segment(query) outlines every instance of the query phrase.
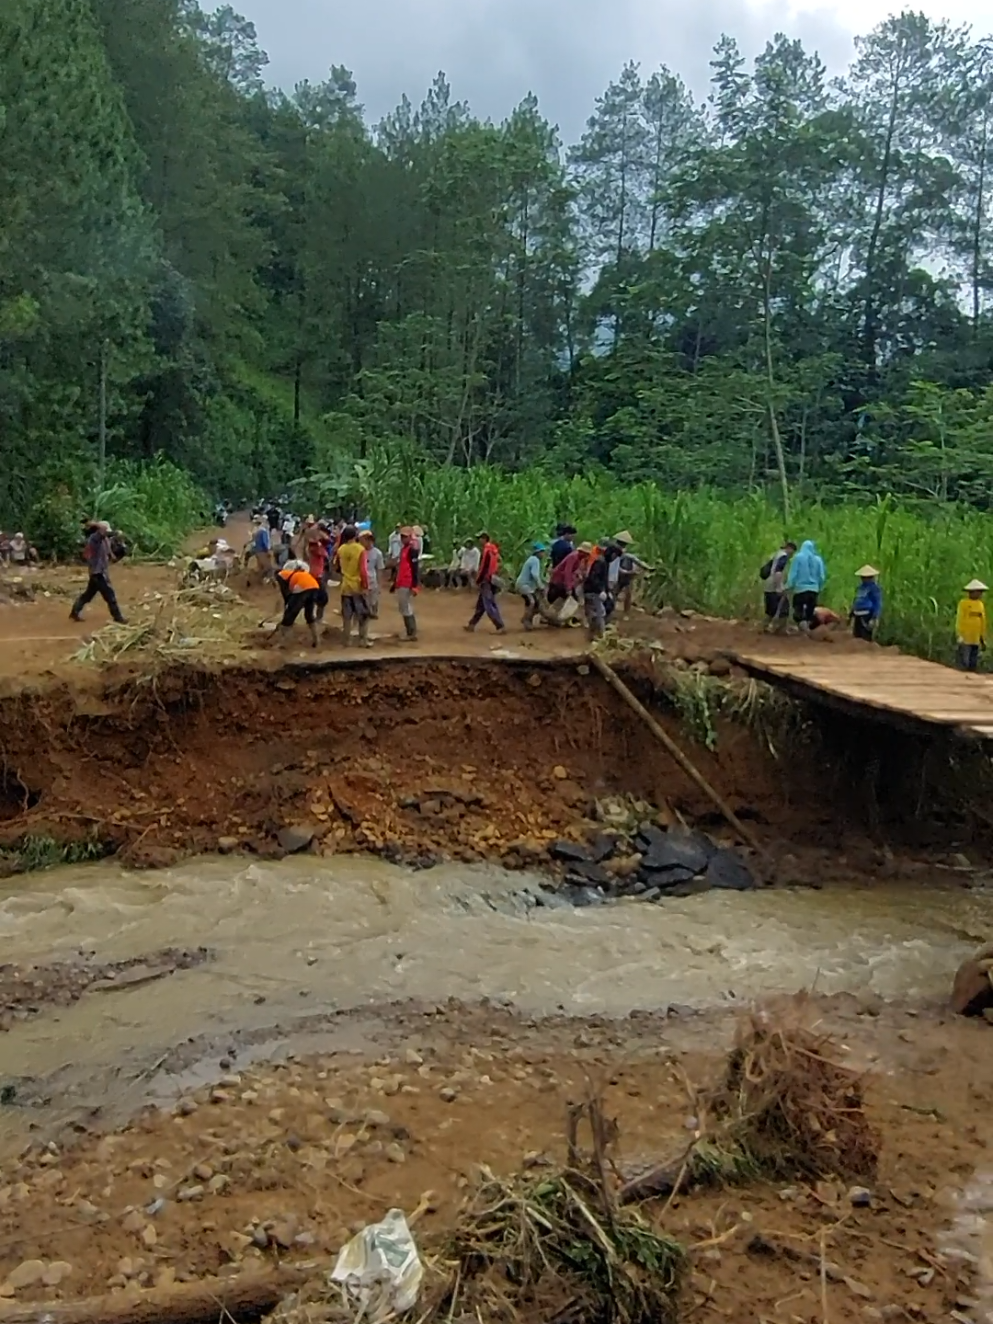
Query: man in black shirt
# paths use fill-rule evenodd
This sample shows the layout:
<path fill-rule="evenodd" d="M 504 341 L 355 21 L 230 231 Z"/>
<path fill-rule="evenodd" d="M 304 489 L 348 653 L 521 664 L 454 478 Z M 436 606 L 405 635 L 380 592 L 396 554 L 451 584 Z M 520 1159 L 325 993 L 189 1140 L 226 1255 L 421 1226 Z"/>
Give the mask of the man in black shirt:
<path fill-rule="evenodd" d="M 558 566 L 571 552 L 575 550 L 574 541 L 577 532 L 575 527 L 567 524 L 560 525 L 556 528 L 556 537 L 552 544 L 550 551 L 550 564 L 552 569 Z"/>

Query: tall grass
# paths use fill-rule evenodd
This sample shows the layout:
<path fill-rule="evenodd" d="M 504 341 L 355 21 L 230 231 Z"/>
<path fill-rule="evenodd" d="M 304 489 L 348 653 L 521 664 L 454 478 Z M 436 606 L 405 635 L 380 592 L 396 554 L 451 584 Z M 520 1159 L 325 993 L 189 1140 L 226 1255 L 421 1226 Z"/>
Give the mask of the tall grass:
<path fill-rule="evenodd" d="M 87 468 L 51 476 L 40 499 L 26 512 L 24 529 L 43 555 L 67 559 L 77 557 L 82 542 L 81 521 L 85 518 L 103 518 L 122 531 L 135 553 L 150 555 L 171 555 L 191 530 L 209 521 L 209 500 L 187 472 L 164 458 L 146 462 L 110 459 L 102 489 L 94 490 L 94 474 Z"/>
<path fill-rule="evenodd" d="M 511 473 L 484 466 L 467 469 L 431 467 L 406 450 L 383 449 L 358 465 L 358 481 L 367 510 L 381 534 L 398 522 L 419 522 L 429 530 L 436 557 L 447 559 L 458 540 L 486 528 L 500 541 L 505 560 L 516 567 L 533 539 L 548 540 L 557 522 L 567 520 L 577 526 L 581 538 L 594 541 L 627 528 L 635 535 L 638 554 L 658 568 L 650 588 L 656 600 L 719 615 L 742 618 L 758 616 L 762 607 L 758 569 L 786 537 L 815 540 L 826 562 L 829 577 L 822 601 L 840 611 L 847 611 L 856 585 L 855 571 L 868 560 L 879 569 L 886 602 L 880 637 L 926 657 L 947 658 L 953 646 L 954 611 L 964 584 L 976 575 L 993 584 L 993 518 L 973 509 L 947 505 L 901 507 L 887 497 L 872 504 L 809 503 L 794 512 L 787 528 L 777 507 L 760 494 L 735 496 L 708 490 L 666 492 L 651 483 L 623 484 L 604 474 L 555 481 L 536 471 Z"/>

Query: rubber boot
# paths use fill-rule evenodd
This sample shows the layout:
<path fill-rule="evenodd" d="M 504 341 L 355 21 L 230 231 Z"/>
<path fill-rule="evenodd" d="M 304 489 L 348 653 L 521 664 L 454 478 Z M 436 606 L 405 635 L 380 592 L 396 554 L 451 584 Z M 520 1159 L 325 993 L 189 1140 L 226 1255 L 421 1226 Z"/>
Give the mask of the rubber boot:
<path fill-rule="evenodd" d="M 352 621 L 351 617 L 343 617 L 343 647 L 348 647 L 350 643 L 350 639 L 352 628 Z"/>
<path fill-rule="evenodd" d="M 315 622 L 309 625 L 309 629 L 313 648 L 317 649 L 319 646 L 320 637 L 318 624 Z"/>
<path fill-rule="evenodd" d="M 367 648 L 374 646 L 368 636 L 369 622 L 369 618 L 364 618 L 360 621 L 358 634 L 360 646 Z"/>
<path fill-rule="evenodd" d="M 416 618 L 413 614 L 404 617 L 406 636 L 409 641 L 416 641 L 418 637 Z"/>

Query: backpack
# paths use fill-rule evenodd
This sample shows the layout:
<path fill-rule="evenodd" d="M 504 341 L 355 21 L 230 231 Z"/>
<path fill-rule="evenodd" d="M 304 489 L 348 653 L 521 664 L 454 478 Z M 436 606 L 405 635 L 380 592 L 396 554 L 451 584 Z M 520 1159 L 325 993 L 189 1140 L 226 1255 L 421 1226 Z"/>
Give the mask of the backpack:
<path fill-rule="evenodd" d="M 759 577 L 760 581 L 765 581 L 772 575 L 775 562 L 775 558 L 771 558 L 759 569 Z"/>

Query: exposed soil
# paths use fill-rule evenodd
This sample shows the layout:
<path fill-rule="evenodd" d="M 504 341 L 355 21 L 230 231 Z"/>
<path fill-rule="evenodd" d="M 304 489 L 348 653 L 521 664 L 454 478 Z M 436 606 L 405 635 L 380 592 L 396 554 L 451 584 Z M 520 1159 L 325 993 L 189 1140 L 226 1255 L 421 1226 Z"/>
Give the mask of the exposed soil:
<path fill-rule="evenodd" d="M 0 744 L 5 756 L 0 791 L 0 844 L 28 834 L 83 838 L 91 833 L 121 849 L 127 862 L 148 865 L 211 849 L 248 849 L 265 856 L 283 853 L 278 834 L 285 827 L 304 823 L 315 831 L 321 852 L 367 848 L 428 861 L 439 852 L 468 860 L 518 853 L 520 863 L 539 855 L 550 840 L 577 827 L 597 797 L 611 791 L 636 794 L 696 821 L 720 819 L 707 799 L 599 678 L 573 668 L 413 660 L 326 672 L 269 675 L 253 671 L 200 672 L 180 666 L 154 680 L 82 694 L 67 685 L 0 701 Z M 776 837 L 792 834 L 798 815 L 810 826 L 796 781 L 743 729 L 728 725 L 714 753 L 696 747 L 693 757 L 734 806 Z M 674 734 L 685 740 L 677 721 L 663 717 Z"/>
<path fill-rule="evenodd" d="M 397 1205 L 410 1213 L 426 1196 L 430 1209 L 416 1225 L 421 1246 L 437 1246 L 481 1163 L 502 1174 L 564 1156 L 564 1110 L 591 1085 L 604 1089 L 608 1114 L 619 1119 L 621 1167 L 631 1171 L 685 1143 L 691 1103 L 683 1083 L 714 1080 L 735 1021 L 729 1013 L 679 1019 L 645 1015 L 629 1022 L 523 1021 L 505 1010 L 457 1006 L 383 1013 L 378 1058 L 342 1053 L 239 1071 L 229 1057 L 218 1083 L 183 1095 L 165 1110 L 149 1109 L 115 1135 L 83 1134 L 40 1143 L 4 1169 L 0 1189 L 0 1282 L 26 1260 L 61 1266 L 44 1281 L 0 1288 L 0 1301 L 57 1300 L 241 1271 L 274 1260 L 330 1262 L 350 1232 Z M 984 1046 L 989 1027 L 839 998 L 811 1006 L 811 1013 L 845 1039 L 838 1051 L 857 1068 L 872 1067 L 867 1081 L 869 1118 L 884 1140 L 869 1206 L 855 1205 L 841 1182 L 782 1182 L 679 1197 L 667 1211 L 659 1201 L 645 1211 L 695 1251 L 682 1313 L 706 1320 L 821 1319 L 825 1292 L 831 1320 L 939 1319 L 974 1306 L 971 1262 L 950 1258 L 945 1240 L 955 1194 L 986 1159 L 993 1066 Z"/>

